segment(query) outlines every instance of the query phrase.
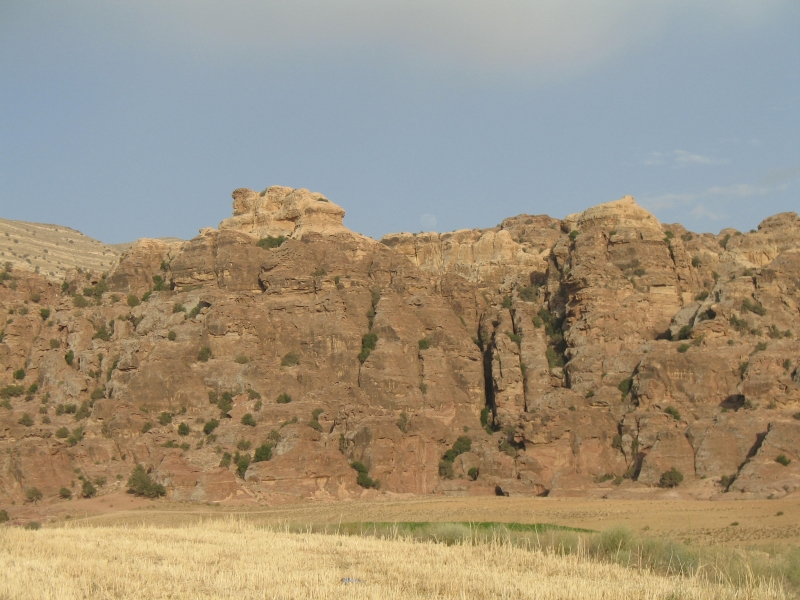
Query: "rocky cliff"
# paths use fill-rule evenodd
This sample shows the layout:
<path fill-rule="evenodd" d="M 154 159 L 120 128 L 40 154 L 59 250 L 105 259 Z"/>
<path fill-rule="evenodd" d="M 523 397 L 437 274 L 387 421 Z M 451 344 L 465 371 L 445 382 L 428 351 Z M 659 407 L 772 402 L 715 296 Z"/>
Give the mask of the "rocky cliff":
<path fill-rule="evenodd" d="M 664 225 L 628 197 L 565 218 L 519 215 L 489 229 L 436 234 L 393 234 L 378 242 L 343 227 L 344 210 L 320 194 L 274 186 L 260 193 L 242 189 L 233 192 L 234 216 L 185 243 L 140 239 L 110 272 L 70 270 L 61 284 L 13 268 L 1 275 L 0 307 L 8 316 L 1 337 L 0 503 L 24 502 L 26 490 L 35 487 L 55 503 L 61 489 L 92 493 L 81 481 L 90 481 L 100 494 L 123 486 L 138 463 L 175 499 L 200 501 L 263 500 L 297 497 L 343 498 L 371 493 L 376 479 L 386 492 L 621 495 L 650 494 L 667 486 L 696 497 L 779 497 L 800 489 L 800 309 L 800 218 L 792 212 L 773 216 L 749 233 L 692 234 L 679 225 Z"/>

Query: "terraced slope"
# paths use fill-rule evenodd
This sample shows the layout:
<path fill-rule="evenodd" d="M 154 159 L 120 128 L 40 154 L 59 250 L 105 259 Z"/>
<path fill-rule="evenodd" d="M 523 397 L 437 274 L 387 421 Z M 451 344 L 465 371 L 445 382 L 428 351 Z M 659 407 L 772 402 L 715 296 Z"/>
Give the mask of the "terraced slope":
<path fill-rule="evenodd" d="M 85 270 L 108 272 L 117 262 L 124 250 L 103 243 L 65 226 L 0 219 L 0 263 L 11 262 L 14 269 L 21 269 L 36 272 L 50 279 L 62 281 L 68 269 L 78 267 Z"/>

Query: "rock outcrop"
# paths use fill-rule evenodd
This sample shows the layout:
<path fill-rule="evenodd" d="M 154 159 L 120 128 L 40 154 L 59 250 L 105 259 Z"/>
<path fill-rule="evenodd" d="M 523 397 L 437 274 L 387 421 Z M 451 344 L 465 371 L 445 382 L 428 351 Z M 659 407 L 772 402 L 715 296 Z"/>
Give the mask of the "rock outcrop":
<path fill-rule="evenodd" d="M 186 242 L 139 240 L 110 272 L 69 270 L 62 284 L 12 267 L 0 281 L 0 308 L 9 314 L 0 339 L 0 450 L 0 503 L 25 501 L 25 491 L 35 486 L 54 502 L 63 486 L 79 494 L 84 479 L 104 491 L 122 487 L 136 464 L 143 464 L 174 499 L 210 502 L 301 497 L 340 498 L 373 493 L 370 483 L 379 480 L 381 490 L 420 493 L 640 495 L 673 482 L 662 476 L 675 469 L 684 477 L 678 489 L 698 497 L 776 497 L 799 489 L 800 342 L 800 219 L 793 212 L 770 217 L 751 233 L 692 234 L 679 225 L 664 225 L 628 197 L 562 219 L 520 215 L 489 229 L 437 234 L 392 234 L 377 242 L 343 227 L 344 210 L 320 194 L 274 186 L 260 193 L 240 188 L 233 193 L 234 217 Z M 364 464 L 366 475 L 351 468 L 354 460 Z"/>

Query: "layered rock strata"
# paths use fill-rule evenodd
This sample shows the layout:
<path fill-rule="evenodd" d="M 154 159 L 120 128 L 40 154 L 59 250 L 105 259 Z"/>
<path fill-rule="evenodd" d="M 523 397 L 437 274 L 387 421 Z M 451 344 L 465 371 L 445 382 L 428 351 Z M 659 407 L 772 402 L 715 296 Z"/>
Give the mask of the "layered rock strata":
<path fill-rule="evenodd" d="M 320 194 L 274 186 L 261 193 L 243 189 L 234 191 L 234 216 L 185 243 L 140 239 L 109 273 L 69 270 L 62 285 L 12 268 L 0 283 L 0 309 L 8 315 L 1 339 L 0 503 L 24 502 L 26 490 L 37 487 L 48 501 L 56 501 L 62 486 L 80 493 L 81 479 L 95 482 L 100 494 L 123 486 L 136 463 L 144 465 L 173 499 L 200 501 L 263 500 L 297 497 L 342 498 L 371 493 L 358 483 L 355 460 L 388 492 L 618 495 L 646 493 L 674 482 L 663 474 L 678 471 L 683 478 L 677 489 L 699 497 L 777 497 L 800 488 L 800 396 L 799 345 L 800 219 L 792 212 L 770 217 L 751 233 L 693 234 L 679 225 L 664 225 L 628 197 L 562 219 L 521 215 L 492 228 L 439 234 L 392 234 L 378 242 L 343 227 L 344 210 Z M 460 436 L 470 438 L 469 451 L 444 455 Z"/>

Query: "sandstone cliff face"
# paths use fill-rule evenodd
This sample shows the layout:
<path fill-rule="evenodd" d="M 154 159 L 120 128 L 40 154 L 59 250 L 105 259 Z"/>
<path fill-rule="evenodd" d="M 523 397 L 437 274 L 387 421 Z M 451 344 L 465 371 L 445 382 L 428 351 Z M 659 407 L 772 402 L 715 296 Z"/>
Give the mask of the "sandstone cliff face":
<path fill-rule="evenodd" d="M 80 490 L 79 477 L 103 483 L 99 493 L 122 486 L 136 464 L 144 464 L 173 498 L 193 501 L 262 500 L 296 497 L 341 498 L 375 492 L 359 487 L 351 461 L 361 461 L 385 491 L 424 493 L 629 494 L 657 488 L 664 473 L 675 467 L 685 478 L 680 488 L 696 495 L 779 496 L 798 490 L 800 385 L 799 356 L 800 220 L 793 212 L 766 219 L 755 233 L 692 234 L 678 225 L 663 225 L 628 197 L 559 220 L 522 214 L 490 229 L 437 234 L 393 234 L 378 242 L 345 229 L 341 207 L 308 190 L 272 187 L 261 193 L 242 189 L 234 191 L 234 216 L 183 244 L 140 239 L 109 274 L 68 271 L 63 286 L 13 269 L 0 284 L 0 308 L 8 315 L 0 343 L 3 405 L 0 409 L 0 502 L 22 501 L 31 486 L 55 500 L 61 487 Z M 440 466 L 442 455 L 461 435 L 471 438 L 471 450 Z M 270 460 L 246 463 L 263 444 L 270 447 Z M 788 467 L 774 460 L 783 453 Z"/>

